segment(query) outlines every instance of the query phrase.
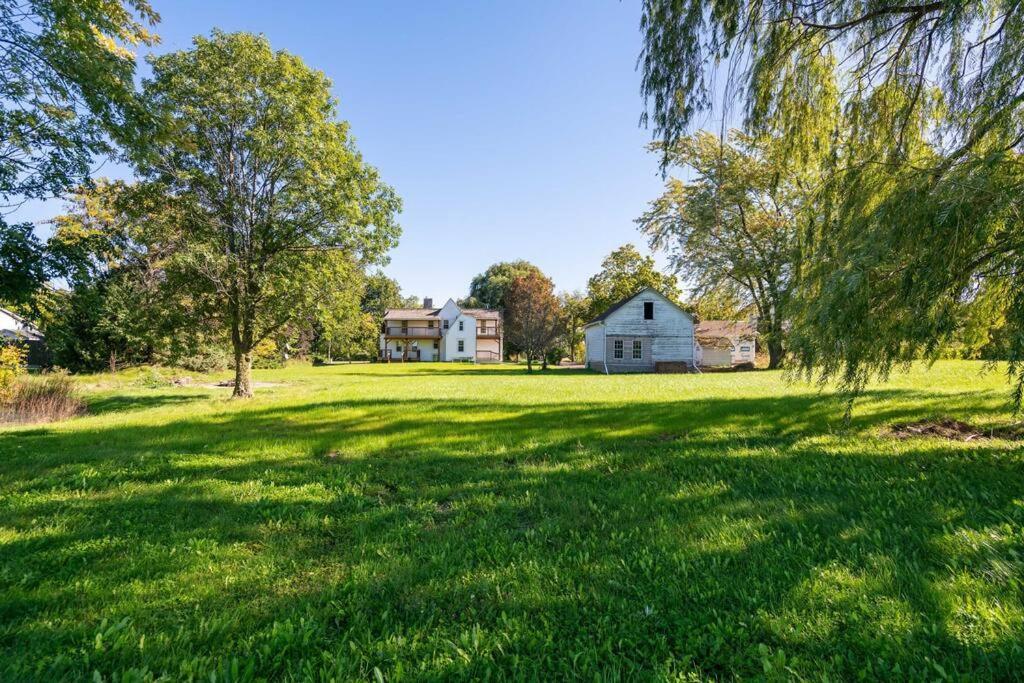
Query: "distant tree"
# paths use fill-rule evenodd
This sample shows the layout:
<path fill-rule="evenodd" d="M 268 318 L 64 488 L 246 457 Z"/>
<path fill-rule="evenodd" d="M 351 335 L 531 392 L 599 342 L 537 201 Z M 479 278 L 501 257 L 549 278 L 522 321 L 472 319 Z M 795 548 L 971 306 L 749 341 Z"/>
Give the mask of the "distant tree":
<path fill-rule="evenodd" d="M 154 76 L 144 83 L 145 98 L 165 123 L 142 170 L 155 180 L 164 183 L 171 194 L 189 203 L 188 219 L 176 227 L 176 242 L 182 246 L 171 265 L 191 280 L 198 296 L 208 297 L 218 308 L 217 322 L 229 333 L 235 358 L 234 397 L 252 396 L 251 369 L 254 348 L 293 320 L 313 309 L 323 294 L 325 265 L 336 253 L 364 266 L 383 262 L 401 231 L 394 220 L 401 203 L 391 188 L 381 182 L 375 169 L 365 164 L 349 136 L 348 124 L 336 121 L 337 107 L 327 78 L 287 52 L 274 52 L 265 38 L 248 34 L 214 32 L 210 38 L 196 37 L 192 49 L 150 58 Z"/>
<path fill-rule="evenodd" d="M 551 280 L 537 273 L 530 273 L 513 280 L 505 294 L 506 314 L 506 335 L 509 343 L 514 344 L 526 358 L 528 371 L 532 371 L 533 362 L 540 359 L 547 368 L 547 353 L 555 343 L 563 329 L 558 299 L 554 296 L 554 287 Z"/>
<path fill-rule="evenodd" d="M 131 48 L 139 44 L 151 45 L 158 39 L 145 28 L 159 19 L 146 0 L 97 0 L 12 2 L 0 2 L 0 40 L 3 44 L 3 57 L 0 61 L 0 205 L 8 207 L 24 200 L 58 195 L 71 187 L 87 180 L 94 157 L 114 152 L 114 141 L 133 146 L 149 118 L 140 104 L 134 90 L 135 57 Z M 34 292 L 51 276 L 57 275 L 30 223 L 8 225 L 0 215 L 0 300 L 24 303 L 30 301 Z"/>
<path fill-rule="evenodd" d="M 659 271 L 652 257 L 642 255 L 633 244 L 627 244 L 615 250 L 602 261 L 601 271 L 590 278 L 587 287 L 587 297 L 590 302 L 589 318 L 595 317 L 615 303 L 635 294 L 646 287 L 651 287 L 677 303 L 680 299 L 681 293 L 676 277 Z"/>
<path fill-rule="evenodd" d="M 748 302 L 742 289 L 733 282 L 725 282 L 720 286 L 702 293 L 692 303 L 694 313 L 702 320 L 738 320 L 751 317 L 755 312 L 753 308 Z"/>
<path fill-rule="evenodd" d="M 589 319 L 591 305 L 588 299 L 579 291 L 564 292 L 559 295 L 559 302 L 562 313 L 564 344 L 565 349 L 571 362 L 576 363 L 580 356 L 584 345 L 584 333 L 583 326 Z"/>
<path fill-rule="evenodd" d="M 802 207 L 803 194 L 784 157 L 775 153 L 772 140 L 755 138 L 734 130 L 726 142 L 707 132 L 678 140 L 668 154 L 671 164 L 694 170 L 692 181 L 669 180 L 665 192 L 638 221 L 639 227 L 650 239 L 653 248 L 666 250 L 676 271 L 691 283 L 698 299 L 722 288 L 730 288 L 756 309 L 760 334 L 769 353 L 769 367 L 779 367 L 784 355 L 784 323 L 790 314 L 789 308 L 798 262 L 798 217 Z"/>
<path fill-rule="evenodd" d="M 532 274 L 543 276 L 542 271 L 536 266 L 524 260 L 517 260 L 508 262 L 499 262 L 489 267 L 485 272 L 474 277 L 470 285 L 469 298 L 459 303 L 467 307 L 479 307 L 504 311 L 506 305 L 506 295 L 513 281 L 517 278 Z"/>

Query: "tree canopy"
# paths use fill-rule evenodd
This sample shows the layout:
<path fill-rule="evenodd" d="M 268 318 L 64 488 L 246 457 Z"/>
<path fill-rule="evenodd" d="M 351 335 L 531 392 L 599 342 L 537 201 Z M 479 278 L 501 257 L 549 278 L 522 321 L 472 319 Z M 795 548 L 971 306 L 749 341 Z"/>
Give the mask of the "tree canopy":
<path fill-rule="evenodd" d="M 337 104 L 330 93 L 330 80 L 292 54 L 272 50 L 266 38 L 249 34 L 214 32 L 209 38 L 196 37 L 192 48 L 150 59 L 154 75 L 144 83 L 145 98 L 164 124 L 142 169 L 186 205 L 185 219 L 173 225 L 175 242 L 181 247 L 170 266 L 188 275 L 200 294 L 216 302 L 219 321 L 232 340 L 236 370 L 234 396 L 251 396 L 250 368 L 254 348 L 298 316 L 307 315 L 330 287 L 346 287 L 345 278 L 334 277 L 352 260 L 363 266 L 384 262 L 400 231 L 395 219 L 401 202 L 353 146 L 347 123 L 337 121 Z"/>
<path fill-rule="evenodd" d="M 789 304 L 798 266 L 798 216 L 804 205 L 801 184 L 777 149 L 777 141 L 733 131 L 727 141 L 704 131 L 678 140 L 666 154 L 672 165 L 693 170 L 693 180 L 669 179 L 664 195 L 652 202 L 647 212 L 638 220 L 639 228 L 650 237 L 652 248 L 667 250 L 674 268 L 692 288 L 698 300 L 717 292 L 729 292 L 740 295 L 740 305 L 753 307 L 759 320 L 759 331 L 769 351 L 770 367 L 778 367 L 783 357 L 783 330 L 790 313 Z"/>
<path fill-rule="evenodd" d="M 508 343 L 514 345 L 526 358 L 528 371 L 532 371 L 534 360 L 541 360 L 545 369 L 547 365 L 547 354 L 564 329 L 559 302 L 554 293 L 554 286 L 550 279 L 535 271 L 513 279 L 506 293 L 506 322 L 505 326 Z"/>
<path fill-rule="evenodd" d="M 601 270 L 588 280 L 587 297 L 590 303 L 589 317 L 594 317 L 618 301 L 633 295 L 646 287 L 651 287 L 677 303 L 680 299 L 681 291 L 675 275 L 662 273 L 657 267 L 653 257 L 643 255 L 633 244 L 626 244 L 610 253 L 601 263 Z"/>
<path fill-rule="evenodd" d="M 1024 295 L 1019 276 L 1024 264 L 1024 248 L 1019 231 L 1024 198 L 1024 9 L 1016 0 L 941 1 L 915 4 L 876 0 L 861 2 L 718 2 L 645 0 L 643 21 L 642 90 L 648 104 L 646 115 L 667 154 L 721 93 L 723 103 L 739 95 L 749 132 L 782 138 L 790 164 L 818 166 L 821 175 L 801 216 L 802 267 L 795 288 L 790 346 L 803 372 L 836 379 L 856 391 L 869 379 L 922 356 L 935 355 L 952 340 L 965 311 L 982 291 L 1005 289 L 1007 352 L 1018 406 L 1024 387 Z"/>
<path fill-rule="evenodd" d="M 461 303 L 468 306 L 504 310 L 506 305 L 506 294 L 513 281 L 517 278 L 532 274 L 544 275 L 536 265 L 524 260 L 513 261 L 496 263 L 487 268 L 484 272 L 474 277 L 470 283 L 469 298 Z"/>
<path fill-rule="evenodd" d="M 9 209 L 27 199 L 52 197 L 89 180 L 90 169 L 95 157 L 114 153 L 116 142 L 136 146 L 150 121 L 147 109 L 139 102 L 134 85 L 135 63 L 134 46 L 155 44 L 157 37 L 148 29 L 160 19 L 146 0 L 0 0 L 0 207 Z M 25 303 L 55 270 L 30 224 L 10 225 L 0 215 L 0 300 Z"/>

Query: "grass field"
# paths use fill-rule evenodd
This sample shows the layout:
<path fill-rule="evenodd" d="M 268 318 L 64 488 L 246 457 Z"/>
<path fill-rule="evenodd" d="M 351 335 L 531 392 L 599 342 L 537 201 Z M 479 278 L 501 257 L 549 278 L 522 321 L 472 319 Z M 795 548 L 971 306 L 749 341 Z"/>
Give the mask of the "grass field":
<path fill-rule="evenodd" d="M 146 372 L 81 378 L 91 414 L 57 425 L 0 428 L 0 679 L 211 680 L 494 678 L 795 678 L 1009 679 L 1024 669 L 1024 449 L 1010 441 L 895 440 L 883 432 L 893 422 L 947 414 L 983 425 L 1010 422 L 1004 377 L 973 362 L 946 362 L 871 388 L 846 429 L 839 400 L 771 373 L 626 377 L 560 370 L 529 376 L 520 368 L 423 365 L 300 367 L 255 373 L 258 380 L 277 383 L 249 402 L 231 402 L 222 388 L 151 386 Z"/>

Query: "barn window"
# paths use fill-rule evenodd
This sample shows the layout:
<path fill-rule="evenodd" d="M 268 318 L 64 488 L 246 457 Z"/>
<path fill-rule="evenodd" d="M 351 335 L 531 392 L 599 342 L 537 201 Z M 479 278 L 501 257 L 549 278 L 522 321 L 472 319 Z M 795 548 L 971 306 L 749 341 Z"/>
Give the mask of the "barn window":
<path fill-rule="evenodd" d="M 464 341 L 462 340 L 458 340 L 457 347 L 458 352 L 464 352 Z"/>
<path fill-rule="evenodd" d="M 654 303 L 649 301 L 644 303 L 644 320 L 654 320 Z"/>
<path fill-rule="evenodd" d="M 613 346 L 613 355 L 615 359 L 622 359 L 624 356 L 624 344 L 622 340 L 615 340 Z"/>
<path fill-rule="evenodd" d="M 641 360 L 643 356 L 642 349 L 642 340 L 634 340 L 632 347 L 632 358 L 635 360 Z"/>

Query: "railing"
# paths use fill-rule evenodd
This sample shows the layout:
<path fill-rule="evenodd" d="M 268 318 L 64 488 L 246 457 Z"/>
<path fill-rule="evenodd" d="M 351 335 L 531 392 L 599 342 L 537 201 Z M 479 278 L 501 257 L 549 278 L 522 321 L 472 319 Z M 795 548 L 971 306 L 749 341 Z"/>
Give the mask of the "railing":
<path fill-rule="evenodd" d="M 477 327 L 477 336 L 491 336 L 496 337 L 500 335 L 500 327 L 495 325 L 491 325 L 487 326 L 482 325 Z"/>
<path fill-rule="evenodd" d="M 430 328 L 426 327 L 416 327 L 386 326 L 384 334 L 388 336 L 413 337 L 424 338 L 430 338 L 434 337 L 439 338 L 441 330 L 437 327 Z"/>
<path fill-rule="evenodd" d="M 421 361 L 421 351 L 417 349 L 410 349 L 407 351 L 383 350 L 380 354 L 380 360 L 388 362 Z"/>
<path fill-rule="evenodd" d="M 497 352 L 488 350 L 477 350 L 476 355 L 476 361 L 482 363 L 495 363 L 500 362 L 501 358 Z"/>

